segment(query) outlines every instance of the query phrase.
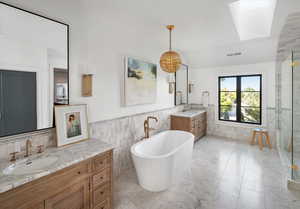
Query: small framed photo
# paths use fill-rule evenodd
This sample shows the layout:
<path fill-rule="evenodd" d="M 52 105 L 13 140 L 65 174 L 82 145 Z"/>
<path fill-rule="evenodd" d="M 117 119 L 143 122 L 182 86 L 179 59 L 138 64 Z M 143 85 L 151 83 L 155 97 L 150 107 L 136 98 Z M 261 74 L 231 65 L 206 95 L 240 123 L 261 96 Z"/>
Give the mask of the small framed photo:
<path fill-rule="evenodd" d="M 57 145 L 58 147 L 78 142 L 83 140 L 87 140 L 88 138 L 88 129 L 87 110 L 87 106 L 85 105 L 59 105 L 55 106 L 55 118 L 57 138 Z"/>

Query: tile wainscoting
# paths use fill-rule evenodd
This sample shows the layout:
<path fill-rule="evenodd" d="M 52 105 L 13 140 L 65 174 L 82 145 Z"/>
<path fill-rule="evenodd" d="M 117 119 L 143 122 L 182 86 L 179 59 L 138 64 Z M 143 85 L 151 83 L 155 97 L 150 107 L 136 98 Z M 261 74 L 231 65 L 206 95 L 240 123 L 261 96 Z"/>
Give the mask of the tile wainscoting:
<path fill-rule="evenodd" d="M 218 123 L 218 121 L 216 121 L 215 114 L 215 105 L 211 104 L 206 108 L 207 112 L 207 134 L 209 135 L 238 140 L 247 142 L 251 140 L 253 128 L 256 126 L 243 125 L 243 124 L 239 125 L 233 124 L 230 122 L 226 122 Z M 274 148 L 276 144 L 276 128 L 275 121 L 276 119 L 275 108 L 267 108 L 267 117 L 266 128 L 268 129 L 272 142 Z M 194 108 L 202 108 L 204 107 L 200 104 L 192 104 L 191 107 Z"/>
<path fill-rule="evenodd" d="M 170 129 L 170 115 L 183 110 L 184 106 L 180 106 L 176 107 L 155 111 L 133 115 L 115 119 L 97 122 L 89 124 L 91 138 L 95 138 L 108 143 L 114 146 L 114 175 L 119 176 L 124 171 L 132 167 L 133 166 L 130 153 L 130 147 L 135 143 L 143 138 L 144 134 L 143 124 L 147 116 L 156 116 L 159 120 L 157 124 L 155 121 L 150 120 L 150 126 L 156 129 L 150 133 L 154 134 L 161 131 Z M 55 129 L 51 129 L 46 131 L 16 136 L 8 137 L 0 142 L 0 160 L 9 160 L 9 153 L 13 152 L 15 142 L 18 141 L 21 143 L 21 149 L 24 153 L 26 139 L 31 138 L 34 147 L 41 144 L 47 147 L 51 147 L 55 146 Z M 205 109 L 207 110 L 207 131 L 208 135 L 220 136 L 247 142 L 251 136 L 252 127 L 246 127 L 218 124 L 215 120 L 214 104 Z M 274 143 L 275 141 L 275 108 L 268 108 L 268 128 Z M 190 105 L 191 108 L 203 108 L 203 105 Z"/>
<path fill-rule="evenodd" d="M 144 113 L 124 117 L 115 119 L 97 122 L 89 124 L 90 137 L 95 138 L 108 143 L 114 146 L 114 175 L 119 176 L 121 172 L 133 166 L 130 154 L 130 147 L 144 136 L 144 121 L 147 116 L 154 116 L 158 118 L 158 123 L 151 120 L 150 123 L 151 128 L 155 128 L 155 130 L 151 132 L 151 134 L 170 129 L 170 114 L 183 110 L 184 106 L 179 106 L 171 108 Z M 33 146 L 33 151 L 35 154 L 37 145 L 44 145 L 46 148 L 55 146 L 55 129 L 50 129 L 48 130 L 25 134 L 2 138 L 0 141 L 0 161 L 8 161 L 10 157 L 9 153 L 13 153 L 15 142 L 20 142 L 22 153 L 19 153 L 19 156 L 23 156 L 25 152 L 26 140 L 31 139 Z"/>
<path fill-rule="evenodd" d="M 121 172 L 133 167 L 133 164 L 131 159 L 130 148 L 132 145 L 140 140 L 144 137 L 144 120 L 149 116 L 154 116 L 158 118 L 158 122 L 151 120 L 150 123 L 150 127 L 156 129 L 150 133 L 155 135 L 155 133 L 170 129 L 170 115 L 177 112 L 183 110 L 184 106 L 179 106 L 173 108 L 157 111 L 139 114 L 127 117 L 112 120 L 97 122 L 90 125 L 90 136 L 93 138 L 98 138 L 105 142 L 111 144 L 115 147 L 114 152 L 114 175 L 119 176 Z"/>

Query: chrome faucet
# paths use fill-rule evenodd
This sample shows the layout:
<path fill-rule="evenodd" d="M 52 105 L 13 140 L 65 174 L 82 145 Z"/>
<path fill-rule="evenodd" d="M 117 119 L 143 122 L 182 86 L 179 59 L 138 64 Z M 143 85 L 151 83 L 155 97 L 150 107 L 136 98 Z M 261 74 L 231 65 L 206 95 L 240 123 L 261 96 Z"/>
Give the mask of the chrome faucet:
<path fill-rule="evenodd" d="M 158 121 L 158 119 L 157 118 L 152 116 L 148 116 L 146 120 L 144 122 L 144 129 L 145 137 L 143 138 L 147 138 L 145 139 L 149 138 L 149 131 L 151 130 L 155 130 L 151 128 L 149 126 L 149 120 L 152 119 L 154 119 L 157 123 Z"/>
<path fill-rule="evenodd" d="M 26 153 L 24 157 L 30 157 L 28 156 L 32 155 L 32 143 L 30 139 L 27 139 L 26 144 Z"/>

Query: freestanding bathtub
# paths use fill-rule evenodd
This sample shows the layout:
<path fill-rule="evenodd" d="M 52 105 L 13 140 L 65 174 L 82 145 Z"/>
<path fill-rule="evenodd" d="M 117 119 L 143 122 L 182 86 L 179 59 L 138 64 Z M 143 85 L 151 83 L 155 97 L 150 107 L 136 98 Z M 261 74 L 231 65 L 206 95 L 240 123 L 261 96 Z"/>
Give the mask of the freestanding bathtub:
<path fill-rule="evenodd" d="M 144 189 L 155 192 L 166 190 L 173 184 L 177 182 L 191 165 L 194 140 L 194 135 L 188 132 L 169 130 L 171 131 L 165 131 L 137 143 L 131 147 L 131 153 L 134 164 L 136 170 L 139 183 Z"/>

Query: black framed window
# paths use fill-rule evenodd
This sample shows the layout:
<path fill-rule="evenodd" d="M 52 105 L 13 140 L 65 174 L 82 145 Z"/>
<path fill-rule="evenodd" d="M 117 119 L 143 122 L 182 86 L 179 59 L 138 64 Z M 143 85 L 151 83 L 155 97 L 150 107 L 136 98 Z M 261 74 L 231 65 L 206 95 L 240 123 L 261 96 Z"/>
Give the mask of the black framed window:
<path fill-rule="evenodd" d="M 262 114 L 262 95 L 261 91 L 262 85 L 262 75 L 242 75 L 240 76 L 227 76 L 219 77 L 219 120 L 226 121 L 238 122 L 242 123 L 261 124 Z"/>

